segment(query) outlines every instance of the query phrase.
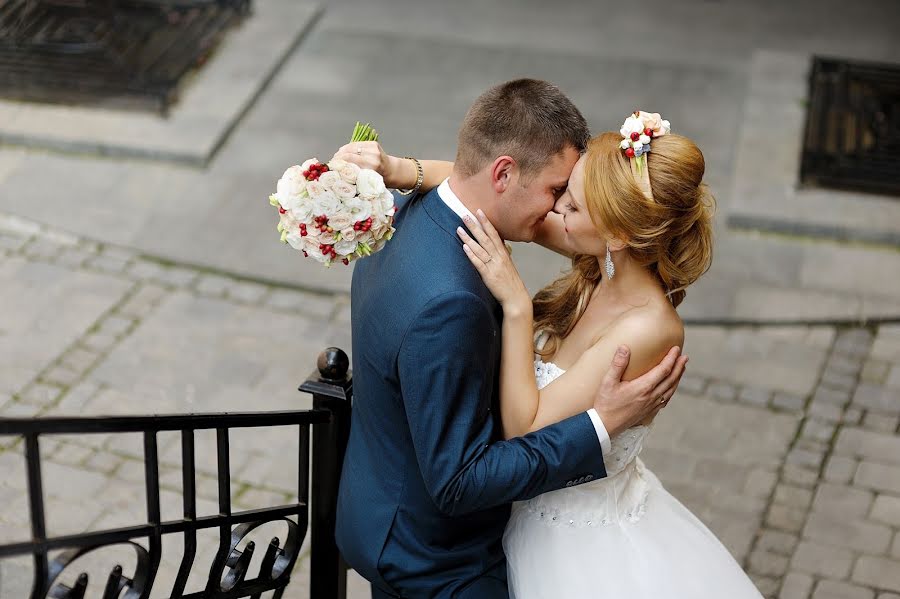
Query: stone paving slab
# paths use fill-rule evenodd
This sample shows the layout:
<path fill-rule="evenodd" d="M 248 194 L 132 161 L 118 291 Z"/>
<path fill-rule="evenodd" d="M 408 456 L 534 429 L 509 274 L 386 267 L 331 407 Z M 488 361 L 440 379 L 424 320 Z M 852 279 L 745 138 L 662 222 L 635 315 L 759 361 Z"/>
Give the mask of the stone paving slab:
<path fill-rule="evenodd" d="M 805 327 L 730 328 L 698 326 L 686 330 L 684 349 L 691 358 L 691 372 L 715 380 L 725 373 L 729 382 L 802 397 L 810 394 L 814 388 L 828 353 L 828 335 L 822 338 L 822 329 Z"/>
<path fill-rule="evenodd" d="M 165 160 L 201 166 L 206 165 L 285 60 L 321 13 L 318 5 L 292 0 L 256 0 L 250 18 L 229 32 L 202 69 L 193 75 L 168 116 L 88 107 L 30 103 L 0 100 L 0 143 L 61 151 Z"/>
<path fill-rule="evenodd" d="M 130 286 L 129 282 L 116 280 L 104 274 L 74 271 L 54 265 L 31 261 L 19 257 L 0 261 L 0 287 L 4 290 L 0 297 L 0 390 L 9 394 L 19 394 L 26 391 L 26 385 L 40 372 L 49 366 L 60 353 L 74 342 L 126 293 Z M 30 398 L 44 404 L 55 391 L 48 387 L 34 391 Z"/>

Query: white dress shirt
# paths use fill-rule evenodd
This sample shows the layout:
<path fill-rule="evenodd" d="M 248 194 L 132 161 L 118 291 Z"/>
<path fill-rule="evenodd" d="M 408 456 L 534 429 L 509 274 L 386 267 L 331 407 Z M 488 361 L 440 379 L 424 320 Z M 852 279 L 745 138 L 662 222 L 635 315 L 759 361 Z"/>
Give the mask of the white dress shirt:
<path fill-rule="evenodd" d="M 461 218 L 461 219 L 468 215 L 475 223 L 479 223 L 477 219 L 474 215 L 462 202 L 449 186 L 449 177 L 441 183 L 438 188 L 438 194 L 442 201 L 456 214 Z M 586 411 L 594 426 L 604 456 L 609 454 L 611 450 L 611 439 L 596 409 L 592 408 Z"/>

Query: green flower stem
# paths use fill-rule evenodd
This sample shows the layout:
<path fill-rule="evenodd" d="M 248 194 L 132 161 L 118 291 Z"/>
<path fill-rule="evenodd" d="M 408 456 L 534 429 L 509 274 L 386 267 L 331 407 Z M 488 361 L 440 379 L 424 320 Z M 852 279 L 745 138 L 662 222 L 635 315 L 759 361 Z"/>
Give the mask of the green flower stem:
<path fill-rule="evenodd" d="M 370 122 L 363 125 L 358 121 L 356 122 L 350 142 L 367 141 L 378 141 L 378 132 L 371 127 Z"/>

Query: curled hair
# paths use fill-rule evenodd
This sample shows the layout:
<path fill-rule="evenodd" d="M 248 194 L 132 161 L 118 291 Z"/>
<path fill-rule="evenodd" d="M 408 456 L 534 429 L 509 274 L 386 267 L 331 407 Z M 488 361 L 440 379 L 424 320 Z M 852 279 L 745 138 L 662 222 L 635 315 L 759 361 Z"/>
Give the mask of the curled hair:
<path fill-rule="evenodd" d="M 715 201 L 704 181 L 705 163 L 703 154 L 693 142 L 685 137 L 671 134 L 654 139 L 647 159 L 653 199 L 645 197 L 631 172 L 629 161 L 619 147 L 621 135 L 607 131 L 595 137 L 588 144 L 585 165 L 585 198 L 592 221 L 602 235 L 623 240 L 632 259 L 652 272 L 675 307 L 683 301 L 687 288 L 709 269 L 712 259 L 713 236 L 712 223 Z M 547 357 L 555 352 L 561 339 L 567 336 L 583 313 L 592 294 L 602 277 L 600 262 L 596 256 L 578 255 L 573 258 L 571 270 L 539 292 L 534 299 L 535 329 L 548 333 L 548 339 L 540 353 Z"/>

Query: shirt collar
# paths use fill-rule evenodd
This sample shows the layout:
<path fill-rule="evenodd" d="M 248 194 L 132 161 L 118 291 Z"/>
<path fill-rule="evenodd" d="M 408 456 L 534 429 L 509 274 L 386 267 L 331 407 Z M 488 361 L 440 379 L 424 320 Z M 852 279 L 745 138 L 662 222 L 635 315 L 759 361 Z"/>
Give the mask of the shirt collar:
<path fill-rule="evenodd" d="M 439 196 L 444 203 L 461 219 L 468 215 L 474 222 L 478 222 L 474 215 L 462 202 L 449 186 L 449 178 L 446 178 L 439 186 L 437 190 Z"/>

